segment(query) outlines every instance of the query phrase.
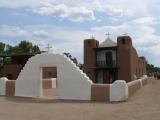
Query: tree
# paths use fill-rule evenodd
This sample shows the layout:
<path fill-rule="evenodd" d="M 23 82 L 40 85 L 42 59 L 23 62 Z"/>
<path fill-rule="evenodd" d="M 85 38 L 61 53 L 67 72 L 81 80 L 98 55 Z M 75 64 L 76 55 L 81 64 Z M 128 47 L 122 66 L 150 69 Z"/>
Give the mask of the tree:
<path fill-rule="evenodd" d="M 40 48 L 36 45 L 32 47 L 32 53 L 36 53 L 40 52 Z"/>
<path fill-rule="evenodd" d="M 5 44 L 1 42 L 0 43 L 0 54 L 4 54 L 5 50 Z"/>
<path fill-rule="evenodd" d="M 78 62 L 76 58 L 75 57 L 71 57 L 73 56 L 69 53 L 62 53 L 65 55 L 69 58 L 70 58 L 71 62 L 72 60 L 78 67 Z"/>
<path fill-rule="evenodd" d="M 13 47 L 10 45 L 6 45 L 6 47 L 5 54 L 10 55 L 12 52 Z"/>
<path fill-rule="evenodd" d="M 25 40 L 23 41 L 22 41 L 16 46 L 11 48 L 12 50 L 11 49 L 12 53 L 12 54 L 23 53 L 36 53 L 40 52 L 40 50 L 38 46 L 32 44 L 32 43 Z"/>
<path fill-rule="evenodd" d="M 158 67 L 156 67 L 152 64 L 147 64 L 147 70 L 149 73 L 160 72 L 160 68 Z"/>
<path fill-rule="evenodd" d="M 28 54 L 29 53 L 34 53 L 32 54 L 37 53 L 41 52 L 40 51 L 39 47 L 36 45 L 34 45 L 30 42 L 23 40 L 25 41 L 21 41 L 18 45 L 15 46 L 7 45 L 4 43 L 0 42 L 0 55 L 6 55 L 17 54 L 24 53 Z M 4 60 L 3 57 L 0 57 L 0 67 L 4 66 L 3 65 L 11 62 L 11 58 L 10 57 L 6 57 Z"/>

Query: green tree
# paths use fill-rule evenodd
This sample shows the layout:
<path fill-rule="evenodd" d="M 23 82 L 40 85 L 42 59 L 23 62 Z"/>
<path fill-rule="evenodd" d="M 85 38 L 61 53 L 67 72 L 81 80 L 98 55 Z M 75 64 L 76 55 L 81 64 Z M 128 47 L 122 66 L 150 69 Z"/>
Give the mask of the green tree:
<path fill-rule="evenodd" d="M 5 44 L 1 42 L 0 43 L 0 54 L 4 54 L 5 50 Z"/>
<path fill-rule="evenodd" d="M 6 45 L 6 47 L 5 54 L 10 55 L 12 52 L 13 47 L 10 45 Z"/>
<path fill-rule="evenodd" d="M 156 67 L 152 64 L 147 64 L 147 71 L 150 73 L 156 72 L 160 72 L 160 68 L 158 67 Z"/>
<path fill-rule="evenodd" d="M 21 41 L 18 45 L 13 47 L 9 47 L 8 51 L 9 50 L 11 52 L 8 52 L 12 54 L 23 53 L 39 53 L 40 51 L 39 47 L 37 45 L 33 45 L 32 43 L 25 40 L 23 41 Z"/>
<path fill-rule="evenodd" d="M 25 41 L 21 41 L 18 45 L 15 46 L 7 45 L 4 43 L 0 42 L 0 55 L 9 55 L 13 54 L 28 53 L 39 53 L 40 51 L 39 47 L 36 45 L 34 45 L 30 42 L 23 40 Z M 7 64 L 11 62 L 11 58 L 10 57 L 6 57 L 5 59 L 2 57 L 0 57 L 0 67 L 1 67 L 5 64 Z"/>
<path fill-rule="evenodd" d="M 40 52 L 40 48 L 36 45 L 32 47 L 32 53 L 36 53 Z"/>
<path fill-rule="evenodd" d="M 65 55 L 69 58 L 78 66 L 78 62 L 76 58 L 75 57 L 71 57 L 73 56 L 69 53 L 62 53 Z"/>
<path fill-rule="evenodd" d="M 15 53 L 36 53 L 40 52 L 40 50 L 38 46 L 32 44 L 32 43 L 25 40 L 23 41 L 21 41 L 18 45 L 14 47 L 12 51 Z"/>

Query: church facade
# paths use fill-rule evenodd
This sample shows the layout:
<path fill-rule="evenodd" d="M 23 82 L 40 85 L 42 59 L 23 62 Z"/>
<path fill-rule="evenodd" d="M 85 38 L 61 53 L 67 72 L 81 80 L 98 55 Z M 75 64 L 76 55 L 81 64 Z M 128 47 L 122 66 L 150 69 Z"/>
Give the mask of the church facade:
<path fill-rule="evenodd" d="M 135 79 L 142 77 L 142 76 L 147 74 L 146 72 L 146 68 L 147 62 L 145 58 L 146 57 L 138 57 L 138 55 L 135 48 L 134 48 L 132 44 L 132 40 L 130 36 L 119 36 L 117 39 L 117 44 L 108 37 L 105 41 L 100 44 L 99 45 L 99 41 L 93 38 L 84 40 L 84 64 L 83 69 L 84 71 L 90 78 L 94 83 L 101 83 L 110 84 L 114 82 L 116 80 L 124 80 L 127 82 L 129 82 Z"/>

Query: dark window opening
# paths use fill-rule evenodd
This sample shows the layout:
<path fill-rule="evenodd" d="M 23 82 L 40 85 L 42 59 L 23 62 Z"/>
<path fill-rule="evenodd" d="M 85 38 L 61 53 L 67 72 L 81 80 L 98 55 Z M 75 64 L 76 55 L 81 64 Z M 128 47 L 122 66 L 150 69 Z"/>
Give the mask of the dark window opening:
<path fill-rule="evenodd" d="M 122 38 L 122 44 L 125 44 L 125 38 Z"/>
<path fill-rule="evenodd" d="M 7 77 L 10 81 L 11 80 L 13 79 L 13 75 L 12 74 L 8 74 Z"/>
<path fill-rule="evenodd" d="M 91 41 L 88 41 L 88 45 L 91 45 Z"/>
<path fill-rule="evenodd" d="M 50 71 L 48 74 L 49 79 L 50 78 L 52 77 L 52 73 Z"/>

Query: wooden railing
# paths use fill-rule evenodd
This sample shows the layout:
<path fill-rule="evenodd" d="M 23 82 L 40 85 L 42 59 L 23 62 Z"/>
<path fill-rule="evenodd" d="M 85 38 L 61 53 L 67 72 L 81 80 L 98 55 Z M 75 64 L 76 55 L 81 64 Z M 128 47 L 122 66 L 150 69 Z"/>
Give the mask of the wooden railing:
<path fill-rule="evenodd" d="M 116 67 L 116 61 L 114 60 L 112 61 L 96 61 L 96 65 L 95 63 L 96 67 L 102 67 L 111 68 Z"/>

